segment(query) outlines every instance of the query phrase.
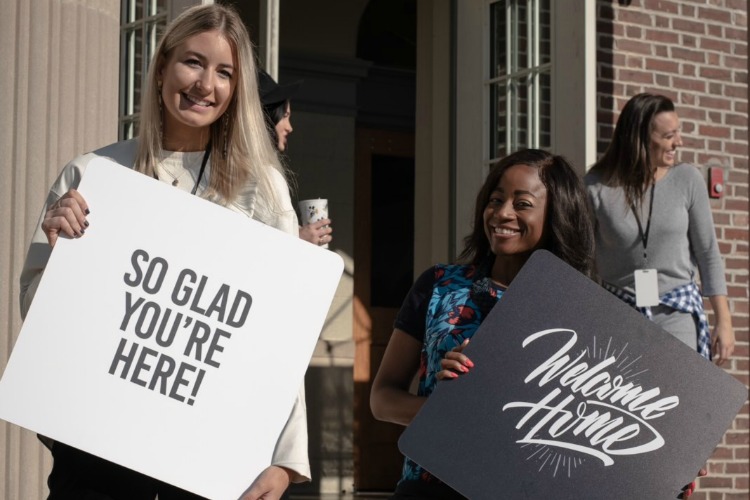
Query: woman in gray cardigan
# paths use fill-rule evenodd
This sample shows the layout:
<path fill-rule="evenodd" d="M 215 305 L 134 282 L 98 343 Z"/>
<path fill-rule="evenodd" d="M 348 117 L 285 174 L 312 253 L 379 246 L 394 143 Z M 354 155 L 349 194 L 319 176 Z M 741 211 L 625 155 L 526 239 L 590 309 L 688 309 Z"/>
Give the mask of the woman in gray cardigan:
<path fill-rule="evenodd" d="M 643 93 L 630 99 L 620 114 L 611 143 L 602 158 L 591 168 L 585 179 L 596 222 L 595 232 L 597 269 L 605 287 L 652 319 L 666 330 L 706 357 L 722 364 L 733 354 L 735 339 L 727 299 L 727 289 L 704 179 L 693 165 L 676 163 L 676 151 L 682 144 L 679 120 L 672 101 L 665 96 Z M 708 296 L 715 315 L 715 329 L 710 334 L 703 306 L 702 296 Z M 696 265 L 700 276 L 701 291 L 696 282 Z"/>

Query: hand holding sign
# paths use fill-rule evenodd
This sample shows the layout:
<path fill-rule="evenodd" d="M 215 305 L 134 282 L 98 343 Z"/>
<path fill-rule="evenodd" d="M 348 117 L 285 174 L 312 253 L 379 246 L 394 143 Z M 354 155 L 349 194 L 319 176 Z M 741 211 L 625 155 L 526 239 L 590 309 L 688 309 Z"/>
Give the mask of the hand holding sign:
<path fill-rule="evenodd" d="M 71 238 L 82 236 L 89 224 L 86 217 L 90 212 L 87 203 L 76 189 L 71 189 L 52 205 L 45 215 L 42 227 L 47 237 L 50 246 L 54 247 L 59 235 L 63 234 Z"/>
<path fill-rule="evenodd" d="M 537 251 L 475 334 L 465 352 L 476 365 L 469 373 L 449 383 L 440 383 L 398 442 L 403 453 L 469 498 L 495 498 L 498 480 L 509 498 L 556 496 L 599 499 L 602 490 L 616 491 L 618 497 L 674 498 L 707 459 L 748 395 L 744 386 L 591 281 L 572 270 L 550 254 Z M 443 457 L 433 436 L 460 433 L 464 442 L 457 456 Z M 683 495 L 692 490 L 688 484 Z"/>
<path fill-rule="evenodd" d="M 279 479 L 270 468 L 275 447 L 298 397 L 300 385 L 343 268 L 341 258 L 289 235 L 104 159 L 89 162 L 79 188 L 95 211 L 90 229 L 82 239 L 58 239 L 0 384 L 0 418 L 4 419 L 152 477 L 211 498 L 238 498 L 256 476 Z M 141 193 L 139 203 L 122 212 L 133 192 Z M 293 280 L 297 289 L 311 292 L 289 295 L 287 284 Z M 201 239 L 194 238 L 194 224 L 202 226 Z M 221 258 L 216 259 L 216 241 L 222 241 Z M 86 314 L 80 314 L 80 302 L 87 304 Z M 279 483 L 273 479 L 271 491 L 276 491 Z M 175 220 L 172 210 L 183 217 Z"/>

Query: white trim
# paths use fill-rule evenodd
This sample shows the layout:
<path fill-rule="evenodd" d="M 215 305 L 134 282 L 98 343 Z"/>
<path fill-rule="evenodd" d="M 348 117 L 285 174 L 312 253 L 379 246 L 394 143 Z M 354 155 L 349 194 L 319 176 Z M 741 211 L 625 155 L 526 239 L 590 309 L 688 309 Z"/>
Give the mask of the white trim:
<path fill-rule="evenodd" d="M 280 4 L 281 0 L 261 0 L 259 18 L 260 22 L 259 31 L 259 54 L 264 69 L 271 77 L 278 81 L 279 60 L 279 42 L 280 32 L 279 28 L 280 14 Z"/>
<path fill-rule="evenodd" d="M 553 106 L 552 115 L 553 122 L 552 149 L 555 153 L 565 156 L 575 167 L 581 173 L 596 160 L 596 52 L 595 39 L 596 31 L 595 3 L 576 0 L 554 0 L 552 12 L 553 41 L 552 102 Z"/>

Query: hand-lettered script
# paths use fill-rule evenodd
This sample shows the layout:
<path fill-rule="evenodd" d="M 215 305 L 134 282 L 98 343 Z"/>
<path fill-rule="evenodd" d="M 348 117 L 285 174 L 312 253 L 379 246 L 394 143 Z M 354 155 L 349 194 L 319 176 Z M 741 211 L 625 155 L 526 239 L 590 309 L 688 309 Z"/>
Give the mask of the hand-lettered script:
<path fill-rule="evenodd" d="M 618 360 L 613 355 L 591 365 L 581 359 L 588 355 L 585 349 L 575 358 L 570 354 L 579 339 L 576 332 L 568 329 L 556 328 L 537 332 L 527 337 L 522 344 L 525 349 L 530 343 L 563 335 L 569 338 L 562 348 L 530 372 L 524 381 L 527 385 L 535 381 L 539 387 L 552 386 L 551 390 L 537 402 L 516 401 L 505 404 L 502 411 L 525 410 L 515 428 L 527 432 L 516 442 L 546 445 L 578 452 L 598 458 L 607 466 L 614 464 L 613 456 L 642 454 L 661 448 L 665 440 L 651 423 L 679 405 L 679 398 L 675 396 L 659 397 L 661 390 L 657 387 L 646 390 L 641 386 L 626 381 L 622 375 L 613 375 L 605 370 Z"/>

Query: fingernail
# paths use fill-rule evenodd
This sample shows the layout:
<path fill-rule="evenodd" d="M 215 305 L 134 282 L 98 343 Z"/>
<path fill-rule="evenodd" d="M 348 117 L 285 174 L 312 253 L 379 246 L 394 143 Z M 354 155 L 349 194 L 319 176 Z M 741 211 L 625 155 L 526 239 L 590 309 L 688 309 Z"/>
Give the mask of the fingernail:
<path fill-rule="evenodd" d="M 449 377 L 452 378 L 457 378 L 458 376 L 459 375 L 453 372 L 449 372 Z"/>
<path fill-rule="evenodd" d="M 85 233 L 85 229 L 81 229 L 80 232 L 81 236 L 82 235 Z"/>
<path fill-rule="evenodd" d="M 87 228 L 89 226 L 89 222 L 86 220 L 85 219 L 84 224 Z"/>
<path fill-rule="evenodd" d="M 464 373 L 468 372 L 468 368 L 466 366 L 460 365 L 459 366 L 459 370 Z"/>
<path fill-rule="evenodd" d="M 471 368 L 475 367 L 474 366 L 474 364 L 470 359 L 466 359 L 464 363 L 467 366 Z"/>
<path fill-rule="evenodd" d="M 84 213 L 87 215 L 91 214 L 90 213 L 90 210 L 87 208 Z"/>

